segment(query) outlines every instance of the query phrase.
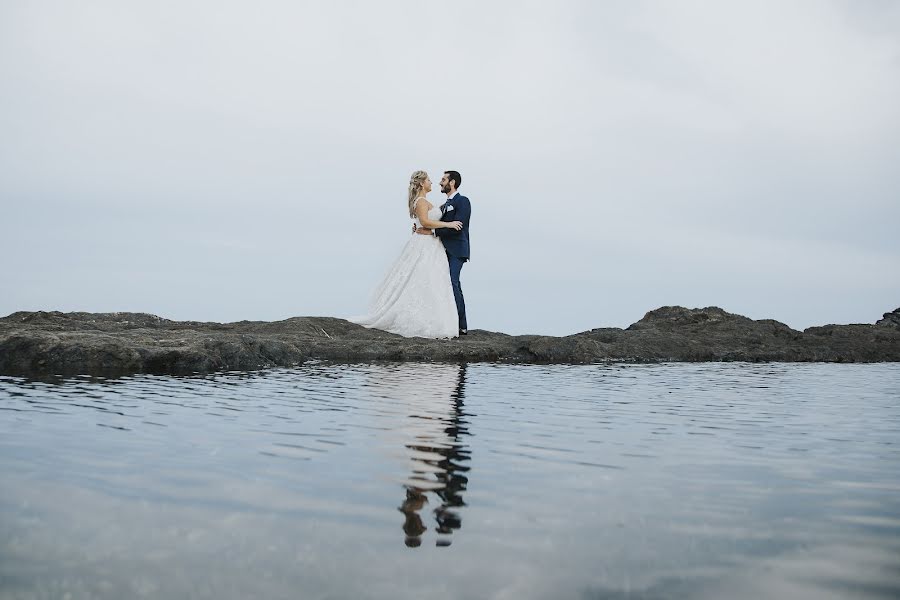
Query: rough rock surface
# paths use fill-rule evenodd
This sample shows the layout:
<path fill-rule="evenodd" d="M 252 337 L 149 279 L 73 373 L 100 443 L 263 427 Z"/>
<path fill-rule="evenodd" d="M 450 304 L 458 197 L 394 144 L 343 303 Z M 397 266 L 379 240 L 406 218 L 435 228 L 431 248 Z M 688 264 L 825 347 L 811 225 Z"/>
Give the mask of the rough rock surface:
<path fill-rule="evenodd" d="M 18 312 L 0 319 L 0 374 L 15 375 L 156 373 L 183 374 L 296 365 L 314 359 L 347 362 L 376 361 L 436 361 L 557 363 L 691 361 L 803 361 L 858 362 L 900 361 L 900 309 L 885 314 L 876 324 L 826 325 L 799 332 L 775 320 L 754 320 L 713 307 L 698 309 L 663 307 L 650 312 L 626 329 L 602 328 L 563 337 L 528 335 L 516 336 L 477 330 L 458 340 L 432 340 L 402 337 L 364 328 L 340 319 L 324 317 L 298 317 L 276 322 L 205 323 L 172 321 L 145 313 L 97 313 Z"/>
<path fill-rule="evenodd" d="M 900 327 L 900 307 L 891 312 L 884 313 L 882 319 L 876 322 L 876 325 L 883 326 L 887 326 Z"/>

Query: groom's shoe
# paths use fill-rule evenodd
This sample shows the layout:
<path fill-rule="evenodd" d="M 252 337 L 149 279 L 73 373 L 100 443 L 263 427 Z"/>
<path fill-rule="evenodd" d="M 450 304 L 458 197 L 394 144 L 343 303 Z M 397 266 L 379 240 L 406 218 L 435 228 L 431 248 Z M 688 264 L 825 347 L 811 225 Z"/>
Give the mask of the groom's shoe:
<path fill-rule="evenodd" d="M 467 330 L 465 329 L 460 329 L 459 331 L 459 335 L 462 336 L 468 335 L 467 334 Z"/>

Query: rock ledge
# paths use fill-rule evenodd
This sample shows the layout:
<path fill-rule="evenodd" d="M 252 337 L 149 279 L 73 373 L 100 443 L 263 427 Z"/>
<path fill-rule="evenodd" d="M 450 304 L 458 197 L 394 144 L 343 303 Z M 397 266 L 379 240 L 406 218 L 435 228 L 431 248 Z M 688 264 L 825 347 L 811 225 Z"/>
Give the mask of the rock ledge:
<path fill-rule="evenodd" d="M 562 337 L 530 335 L 514 336 L 477 329 L 459 340 L 432 340 L 402 337 L 361 327 L 341 319 L 325 317 L 298 317 L 276 322 L 207 323 L 173 321 L 144 313 L 92 313 L 18 312 L 0 319 L 0 374 L 13 375 L 158 373 L 181 374 L 291 366 L 315 359 L 345 362 L 387 361 L 435 361 L 553 363 L 701 361 L 871 362 L 900 361 L 900 308 L 885 314 L 876 324 L 826 325 L 797 331 L 775 320 L 754 320 L 713 307 L 697 309 L 669 306 L 648 312 L 642 319 L 625 329 L 602 328 Z"/>

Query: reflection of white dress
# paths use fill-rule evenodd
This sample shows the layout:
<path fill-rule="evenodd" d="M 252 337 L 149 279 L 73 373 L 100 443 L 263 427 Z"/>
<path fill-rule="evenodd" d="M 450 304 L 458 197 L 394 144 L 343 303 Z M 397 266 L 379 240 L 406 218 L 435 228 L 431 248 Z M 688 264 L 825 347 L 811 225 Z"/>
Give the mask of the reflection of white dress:
<path fill-rule="evenodd" d="M 457 337 L 458 333 L 458 316 L 450 279 L 448 261 L 443 245 L 437 237 L 413 234 L 374 293 L 369 312 L 366 316 L 349 318 L 349 320 L 369 328 L 375 328 L 408 337 L 441 338 Z M 427 215 L 430 220 L 439 220 L 441 216 L 439 208 L 433 206 Z M 419 219 L 415 218 L 416 227 L 421 226 Z"/>
<path fill-rule="evenodd" d="M 426 363 L 403 363 L 396 365 L 372 365 L 365 367 L 367 404 L 381 419 L 377 433 L 379 444 L 390 455 L 403 459 L 401 472 L 404 483 L 423 491 L 444 488 L 443 482 L 435 479 L 435 474 L 442 470 L 446 471 L 447 465 L 439 468 L 434 465 L 445 457 L 440 454 L 463 443 L 447 430 L 458 431 L 460 388 L 463 367 L 458 364 Z"/>

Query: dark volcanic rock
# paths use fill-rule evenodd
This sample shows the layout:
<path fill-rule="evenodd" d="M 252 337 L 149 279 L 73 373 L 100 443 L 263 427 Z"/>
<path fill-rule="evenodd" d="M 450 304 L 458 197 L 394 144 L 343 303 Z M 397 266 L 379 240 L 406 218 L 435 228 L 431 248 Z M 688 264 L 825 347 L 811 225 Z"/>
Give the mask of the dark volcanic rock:
<path fill-rule="evenodd" d="M 884 313 L 882 319 L 876 322 L 876 326 L 880 326 L 900 328 L 900 307 L 891 312 Z"/>
<path fill-rule="evenodd" d="M 900 309 L 887 314 L 875 325 L 828 325 L 799 332 L 776 320 L 754 320 L 713 307 L 698 309 L 662 306 L 626 329 L 603 328 L 563 337 L 527 335 L 516 336 L 477 330 L 458 340 L 436 340 L 405 338 L 328 317 L 298 317 L 276 322 L 205 323 L 172 321 L 145 313 L 101 313 L 18 312 L 0 319 L 0 374 L 38 375 L 47 374 L 116 374 L 140 372 L 182 374 L 223 370 L 247 370 L 275 366 L 290 366 L 314 359 L 347 362 L 380 360 L 403 361 L 427 361 L 581 363 L 612 361 L 648 362 L 665 361 L 809 361 L 854 362 L 900 361 Z"/>

